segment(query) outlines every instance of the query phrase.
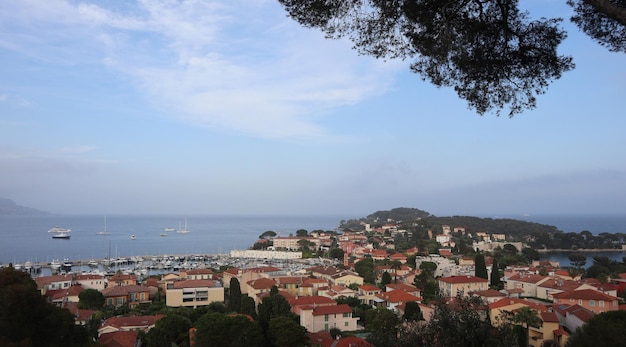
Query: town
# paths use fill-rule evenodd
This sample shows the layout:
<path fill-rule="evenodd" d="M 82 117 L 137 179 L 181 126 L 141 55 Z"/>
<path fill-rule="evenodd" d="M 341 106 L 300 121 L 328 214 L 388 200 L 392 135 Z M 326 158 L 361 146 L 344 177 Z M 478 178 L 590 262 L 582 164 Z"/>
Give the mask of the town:
<path fill-rule="evenodd" d="M 558 263 L 538 260 L 537 252 L 526 243 L 507 234 L 470 230 L 463 226 L 420 224 L 418 218 L 408 223 L 389 220 L 366 223 L 340 231 L 299 230 L 293 235 L 282 237 L 271 231 L 264 232 L 249 250 L 233 250 L 215 267 L 198 265 L 163 271 L 160 275 L 143 276 L 139 273 L 117 271 L 106 274 L 66 272 L 32 278 L 45 303 L 71 312 L 75 324 L 88 332 L 88 345 L 101 346 L 376 346 L 457 346 L 474 345 L 563 346 L 584 338 L 581 328 L 605 315 L 622 313 L 625 308 L 623 297 L 626 286 L 626 266 L 597 256 L 593 266 L 585 270 L 586 257 L 575 253 L 570 257 L 572 266 L 563 268 Z M 2 335 L 2 341 L 20 342 L 16 332 L 14 341 Z M 456 320 L 456 324 L 444 327 L 445 320 Z M 10 267 L 0 270 L 23 273 Z"/>

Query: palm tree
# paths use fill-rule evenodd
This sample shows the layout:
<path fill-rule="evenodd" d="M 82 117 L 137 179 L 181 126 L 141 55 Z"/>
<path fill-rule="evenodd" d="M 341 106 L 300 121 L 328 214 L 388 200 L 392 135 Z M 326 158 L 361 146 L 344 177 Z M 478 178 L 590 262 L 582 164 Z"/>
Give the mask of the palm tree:
<path fill-rule="evenodd" d="M 537 312 L 527 306 L 522 307 L 515 315 L 513 319 L 515 323 L 519 323 L 524 324 L 525 329 L 526 333 L 526 345 L 528 345 L 529 339 L 529 326 L 538 327 L 542 322 L 542 321 Z"/>
<path fill-rule="evenodd" d="M 400 261 L 396 260 L 395 260 L 391 263 L 390 268 L 394 270 L 394 284 L 397 284 L 397 271 L 401 269 L 402 268 L 402 264 Z"/>

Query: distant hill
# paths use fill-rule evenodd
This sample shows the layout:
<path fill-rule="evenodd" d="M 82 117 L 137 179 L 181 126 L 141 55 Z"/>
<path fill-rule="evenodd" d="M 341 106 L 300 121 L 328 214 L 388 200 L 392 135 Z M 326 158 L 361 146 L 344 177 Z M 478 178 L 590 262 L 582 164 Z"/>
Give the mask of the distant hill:
<path fill-rule="evenodd" d="M 438 217 L 420 209 L 403 207 L 394 209 L 387 211 L 378 211 L 363 218 L 342 221 L 341 226 L 343 228 L 355 230 L 363 230 L 362 223 L 367 223 L 374 227 L 383 225 L 388 222 L 397 222 L 405 224 L 409 224 L 419 220 L 421 226 L 441 232 L 443 225 L 448 225 L 452 227 L 463 227 L 470 232 L 475 232 L 502 233 L 508 235 L 525 235 L 535 233 L 548 233 L 550 234 L 560 232 L 555 226 L 546 225 L 532 222 L 509 219 L 501 219 L 483 218 L 468 216 L 460 216 Z"/>
<path fill-rule="evenodd" d="M 4 198 L 0 198 L 0 215 L 40 215 L 49 214 L 48 212 L 42 211 L 32 208 L 18 205 L 12 200 Z"/>

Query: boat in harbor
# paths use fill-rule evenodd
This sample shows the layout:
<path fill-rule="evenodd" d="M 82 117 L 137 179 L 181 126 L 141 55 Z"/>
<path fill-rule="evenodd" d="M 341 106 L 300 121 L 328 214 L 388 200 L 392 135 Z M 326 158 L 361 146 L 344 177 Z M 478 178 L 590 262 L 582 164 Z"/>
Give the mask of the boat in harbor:
<path fill-rule="evenodd" d="M 131 236 L 131 240 L 136 240 L 136 236 L 134 234 L 132 235 Z"/>
<path fill-rule="evenodd" d="M 71 232 L 71 229 L 59 227 L 54 227 L 50 229 L 49 228 L 48 233 L 67 233 Z"/>
<path fill-rule="evenodd" d="M 179 233 L 184 234 L 191 232 L 190 231 L 187 226 L 187 219 L 185 218 L 184 228 L 181 229 L 179 226 L 179 229 L 175 232 Z"/>
<path fill-rule="evenodd" d="M 166 233 L 161 233 L 160 236 L 162 237 L 166 237 L 169 235 Z"/>
<path fill-rule="evenodd" d="M 96 233 L 98 235 L 108 235 L 111 233 L 107 231 L 107 227 L 106 216 L 104 218 L 104 228 L 103 230 Z"/>
<path fill-rule="evenodd" d="M 58 271 L 61 267 L 62 264 L 61 263 L 58 259 L 54 259 L 50 264 L 51 269 L 54 271 Z"/>
<path fill-rule="evenodd" d="M 171 232 L 176 231 L 176 228 L 171 227 L 167 227 L 163 230 L 166 232 Z"/>
<path fill-rule="evenodd" d="M 52 235 L 53 240 L 54 239 L 70 239 L 71 236 L 69 232 L 58 232 Z"/>

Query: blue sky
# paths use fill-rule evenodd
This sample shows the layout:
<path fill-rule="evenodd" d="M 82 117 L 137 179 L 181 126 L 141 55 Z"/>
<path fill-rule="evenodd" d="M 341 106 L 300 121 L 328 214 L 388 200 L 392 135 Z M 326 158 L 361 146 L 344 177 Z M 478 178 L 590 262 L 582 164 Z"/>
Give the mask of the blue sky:
<path fill-rule="evenodd" d="M 436 89 L 409 71 L 408 62 L 377 60 L 357 55 L 350 42 L 326 40 L 319 31 L 302 28 L 288 17 L 276 0 L 188 1 L 156 0 L 125 1 L 55 1 L 24 0 L 0 2 L 0 196 L 30 207 L 63 214 L 244 214 L 343 215 L 350 218 L 396 207 L 416 207 L 438 215 L 557 214 L 623 213 L 626 205 L 626 55 L 608 52 L 564 20 L 569 35 L 559 52 L 574 56 L 576 68 L 551 85 L 547 93 L 538 99 L 538 108 L 514 117 L 475 114 L 450 89 Z M 533 17 L 550 16 L 570 17 L 571 11 L 564 1 L 522 1 Z"/>

